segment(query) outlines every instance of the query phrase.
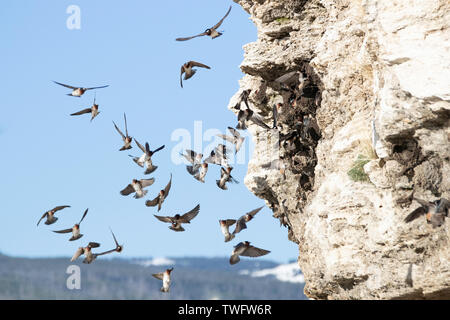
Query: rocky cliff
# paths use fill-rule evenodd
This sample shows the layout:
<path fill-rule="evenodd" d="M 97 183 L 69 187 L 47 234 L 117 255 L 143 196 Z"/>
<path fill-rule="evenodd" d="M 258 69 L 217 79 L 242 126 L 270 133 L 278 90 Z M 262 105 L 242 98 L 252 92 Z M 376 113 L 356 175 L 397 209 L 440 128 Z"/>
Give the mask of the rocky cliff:
<path fill-rule="evenodd" d="M 246 74 L 240 82 L 241 89 L 231 99 L 229 107 L 235 113 L 245 90 L 249 90 L 248 105 L 263 117 L 265 123 L 272 127 L 273 105 L 278 105 L 278 129 L 266 130 L 250 120 L 248 128 L 256 145 L 245 180 L 246 186 L 257 196 L 264 199 L 287 230 L 289 239 L 299 244 L 299 264 L 306 279 L 305 294 L 313 299 L 421 299 L 450 298 L 450 218 L 441 227 L 433 228 L 423 216 L 409 223 L 404 222 L 405 217 L 420 205 L 412 196 L 430 201 L 443 197 L 450 198 L 450 2 L 443 0 L 428 1 L 324 0 L 234 0 L 249 13 L 258 30 L 258 41 L 244 46 L 245 54 L 241 69 Z M 281 136 L 280 149 L 274 153 L 274 147 Z"/>

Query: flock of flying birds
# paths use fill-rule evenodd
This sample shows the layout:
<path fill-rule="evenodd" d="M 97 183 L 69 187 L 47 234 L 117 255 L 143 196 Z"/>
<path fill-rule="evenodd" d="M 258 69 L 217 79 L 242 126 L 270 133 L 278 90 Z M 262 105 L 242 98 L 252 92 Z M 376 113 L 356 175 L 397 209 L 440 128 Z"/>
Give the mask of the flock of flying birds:
<path fill-rule="evenodd" d="M 214 164 L 221 167 L 220 179 L 216 181 L 217 187 L 227 191 L 227 182 L 238 183 L 231 175 L 232 168 L 228 163 L 228 151 L 225 144 L 220 144 L 203 160 L 203 154 L 190 150 L 186 150 L 185 154 L 180 154 L 191 164 L 186 166 L 187 171 L 197 180 L 204 183 L 209 164 Z M 143 153 L 140 157 L 129 155 L 136 164 L 145 169 L 144 176 L 153 173 L 158 167 L 153 164 L 152 157 L 155 153 L 164 149 L 165 144 L 151 151 L 148 141 L 144 146 L 128 133 L 126 114 L 124 112 L 124 133 L 113 120 L 113 125 L 122 138 L 123 144 L 119 151 L 131 150 L 133 140 Z M 231 241 L 238 233 L 247 228 L 247 223 L 264 207 L 260 207 L 245 214 L 236 220 L 234 219 L 219 220 L 221 230 L 225 238 L 225 242 Z M 115 252 L 121 253 L 124 246 L 119 244 L 112 230 L 110 229 L 115 244 L 115 248 L 103 252 L 95 253 L 91 250 L 101 246 L 96 242 L 90 242 L 84 247 L 78 248 L 70 261 L 74 261 L 84 254 L 83 263 L 91 264 L 97 257 Z M 159 221 L 171 224 L 169 228 L 174 231 L 179 232 L 186 231 L 181 224 L 187 224 L 198 215 L 201 206 L 197 204 L 193 209 L 181 215 L 167 216 L 154 215 Z M 270 253 L 270 251 L 252 246 L 248 240 L 235 245 L 228 262 L 233 265 L 240 261 L 239 256 L 258 257 Z M 148 191 L 144 190 L 155 182 L 154 178 L 134 179 L 119 193 L 125 197 L 133 193 L 136 199 L 145 197 Z M 146 207 L 157 207 L 158 213 L 169 194 L 172 182 L 172 173 L 170 179 L 164 189 L 160 190 L 156 197 L 145 202 Z M 180 83 L 183 88 L 182 77 L 184 72 L 184 80 L 191 78 L 196 71 L 193 67 L 211 68 L 206 65 L 191 60 L 181 66 Z M 180 42 L 206 35 L 214 39 L 222 35 L 217 29 L 229 14 L 231 10 L 231 5 L 224 17 L 215 25 L 197 36 L 175 39 Z M 237 154 L 245 140 L 235 128 L 228 127 L 231 135 L 219 135 L 223 140 L 234 144 Z M 53 231 L 60 234 L 73 233 L 69 241 L 75 241 L 81 238 L 80 226 L 88 212 L 86 208 L 79 222 L 70 228 Z M 71 206 L 63 204 L 45 212 L 38 221 L 37 226 L 45 218 L 45 225 L 54 224 L 58 219 L 54 214 Z M 54 81 L 57 84 L 73 90 L 66 95 L 74 97 L 81 97 L 86 91 L 108 87 L 108 85 L 87 88 L 73 86 Z M 170 278 L 173 267 L 152 276 L 163 281 L 162 292 L 169 292 Z M 77 116 L 85 114 L 91 114 L 91 121 L 100 113 L 95 94 L 93 106 L 71 114 L 71 116 Z M 256 122 L 261 119 L 254 115 L 248 115 L 248 110 L 244 117 L 238 116 L 239 123 L 236 129 L 246 129 L 245 122 L 252 118 Z M 234 231 L 230 232 L 229 227 L 236 224 Z"/>
<path fill-rule="evenodd" d="M 240 100 L 234 107 L 238 112 L 236 128 L 227 127 L 231 135 L 217 135 L 233 145 L 237 154 L 245 140 L 240 134 L 238 130 L 246 130 L 249 121 L 266 130 L 278 130 L 282 126 L 277 123 L 279 110 L 286 105 L 290 105 L 294 107 L 297 100 L 302 94 L 306 81 L 302 81 L 289 89 L 286 84 L 302 75 L 296 71 L 285 74 L 274 81 L 279 83 L 288 95 L 283 98 L 284 103 L 279 103 L 273 106 L 273 127 L 268 126 L 264 121 L 263 117 L 251 109 L 248 104 L 248 98 L 251 90 L 244 90 L 240 96 Z M 186 166 L 188 173 L 203 184 L 210 164 L 220 166 L 220 178 L 215 182 L 220 189 L 227 190 L 227 183 L 239 183 L 231 174 L 232 168 L 228 163 L 228 150 L 225 144 L 219 144 L 203 161 L 203 154 L 187 149 L 182 155 L 190 164 Z M 129 155 L 135 163 L 145 169 L 144 176 L 153 173 L 158 167 L 153 164 L 151 156 L 164 149 L 163 145 L 151 151 L 148 141 L 143 145 L 128 134 L 126 114 L 124 114 L 125 135 L 113 120 L 114 127 L 123 140 L 123 145 L 118 151 L 123 151 L 131 149 L 133 140 L 143 153 L 140 157 Z M 441 226 L 448 215 L 450 202 L 444 198 L 431 202 L 413 198 L 422 205 L 409 214 L 404 221 L 410 222 L 423 215 L 434 228 Z M 306 135 L 316 141 L 320 139 L 320 130 L 315 119 L 307 115 L 302 118 L 302 130 L 292 130 L 287 135 L 280 134 L 279 144 L 284 141 L 285 148 L 296 148 L 299 137 Z M 237 219 L 229 219 L 219 220 L 221 230 L 225 238 L 225 243 L 233 240 L 238 233 L 247 228 L 247 224 L 264 207 L 260 207 L 245 214 Z M 115 244 L 115 248 L 99 253 L 93 253 L 92 249 L 101 246 L 96 242 L 89 242 L 86 247 L 79 247 L 70 261 L 74 261 L 84 254 L 83 263 L 91 263 L 99 256 L 122 251 L 124 246 L 119 244 L 112 230 L 110 230 Z M 198 203 L 193 209 L 181 215 L 167 216 L 154 215 L 159 221 L 171 224 L 169 228 L 176 232 L 186 231 L 182 225 L 187 224 L 198 215 L 201 207 Z M 234 246 L 229 262 L 232 266 L 240 261 L 240 256 L 255 257 L 266 255 L 269 251 L 251 245 L 249 241 L 243 241 Z M 148 179 L 134 179 L 119 193 L 124 196 L 133 194 L 136 199 L 145 197 L 148 191 L 144 189 L 150 186 L 156 181 L 153 177 Z M 149 207 L 157 207 L 159 212 L 171 189 L 172 179 L 172 173 L 169 182 L 152 200 L 146 200 L 145 205 Z M 180 84 L 183 88 L 183 73 L 186 81 L 196 73 L 194 67 L 211 68 L 194 60 L 181 65 Z M 175 39 L 179 41 L 184 41 L 205 35 L 215 39 L 223 34 L 217 30 L 231 11 L 231 5 L 224 17 L 214 26 L 195 36 Z M 78 240 L 84 235 L 80 233 L 80 225 L 88 213 L 87 208 L 79 221 L 73 227 L 53 232 L 60 233 L 72 233 L 71 241 Z M 173 267 L 152 276 L 164 282 L 160 291 L 168 293 L 169 289 Z M 88 88 L 72 86 L 54 81 L 57 84 L 73 90 L 68 96 L 80 97 L 88 90 L 99 89 L 108 87 L 108 85 Z M 44 213 L 38 222 L 46 218 L 45 224 L 50 225 L 58 220 L 55 213 L 71 206 L 65 205 L 56 207 Z M 94 96 L 93 106 L 70 115 L 75 116 L 86 114 L 91 114 L 91 122 L 100 112 Z M 263 167 L 279 170 L 284 175 L 283 163 L 277 159 Z M 228 229 L 236 223 L 233 233 Z M 243 101 L 246 109 L 240 108 Z"/>

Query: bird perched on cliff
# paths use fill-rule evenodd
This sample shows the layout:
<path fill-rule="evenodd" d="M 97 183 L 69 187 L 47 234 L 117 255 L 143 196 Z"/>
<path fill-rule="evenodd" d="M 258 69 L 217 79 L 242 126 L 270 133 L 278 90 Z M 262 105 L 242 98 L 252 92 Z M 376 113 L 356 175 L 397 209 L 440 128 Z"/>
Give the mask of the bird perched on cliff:
<path fill-rule="evenodd" d="M 241 109 L 240 108 L 240 104 L 238 104 L 233 108 L 237 109 L 239 106 L 239 110 L 237 118 L 238 118 L 238 124 L 236 125 L 236 129 L 244 130 L 247 129 L 248 123 L 250 121 L 267 130 L 271 129 L 269 126 L 264 123 L 264 121 L 263 117 L 255 112 L 249 108 L 247 103 L 246 102 L 247 108 L 243 110 Z"/>
<path fill-rule="evenodd" d="M 87 214 L 88 213 L 88 209 L 86 209 L 80 221 L 71 228 L 57 231 L 53 231 L 53 232 L 58 233 L 72 233 L 72 237 L 68 240 L 70 241 L 73 241 L 79 239 L 84 235 L 80 233 L 80 225 L 83 220 Z"/>
<path fill-rule="evenodd" d="M 188 80 L 189 79 L 195 74 L 197 70 L 192 68 L 195 67 L 200 67 L 208 69 L 212 69 L 210 67 L 204 64 L 198 62 L 192 61 L 190 61 L 185 63 L 181 66 L 180 75 L 180 84 L 183 89 L 183 73 L 185 74 L 184 76 L 184 80 Z"/>
<path fill-rule="evenodd" d="M 261 167 L 265 169 L 274 170 L 278 170 L 281 175 L 283 175 L 283 178 L 286 179 L 285 170 L 286 172 L 286 166 L 282 158 L 280 158 L 264 164 Z"/>
<path fill-rule="evenodd" d="M 199 204 L 191 210 L 182 215 L 178 214 L 174 216 L 160 216 L 154 215 L 157 219 L 163 222 L 170 223 L 171 223 L 170 229 L 174 231 L 179 232 L 185 231 L 181 224 L 185 224 L 190 223 L 190 221 L 198 215 L 200 209 L 200 205 Z"/>
<path fill-rule="evenodd" d="M 172 180 L 172 175 L 171 173 L 170 179 L 168 183 L 164 189 L 160 190 L 159 194 L 152 200 L 147 200 L 144 204 L 148 207 L 158 206 L 158 211 L 160 211 L 162 205 L 166 198 L 168 197 L 171 186 Z"/>
<path fill-rule="evenodd" d="M 247 228 L 246 222 L 247 223 L 253 219 L 254 217 L 263 207 L 259 207 L 259 208 L 253 210 L 247 213 L 242 216 L 237 220 L 235 230 L 233 231 L 233 235 L 234 235 Z"/>
<path fill-rule="evenodd" d="M 134 198 L 137 199 L 144 197 L 147 193 L 149 191 L 143 189 L 153 184 L 155 180 L 154 178 L 149 178 L 151 179 L 140 179 L 142 180 L 133 179 L 131 183 L 127 185 L 124 189 L 120 191 L 120 195 L 127 196 L 132 193 L 135 193 Z"/>
<path fill-rule="evenodd" d="M 318 141 L 321 137 L 320 129 L 317 123 L 316 119 L 315 119 L 309 115 L 305 115 L 303 118 L 303 128 L 304 136 L 308 136 L 312 138 L 313 140 Z"/>
<path fill-rule="evenodd" d="M 227 166 L 228 164 L 228 150 L 224 144 L 219 144 L 215 149 L 211 151 L 210 156 L 205 159 L 204 162 L 218 165 L 223 166 Z"/>
<path fill-rule="evenodd" d="M 50 210 L 45 212 L 41 217 L 38 222 L 37 225 L 38 226 L 42 219 L 46 218 L 45 224 L 48 225 L 55 223 L 58 219 L 58 218 L 53 215 L 56 213 L 56 212 L 64 209 L 69 207 L 71 206 L 65 205 L 61 206 L 58 206 Z"/>
<path fill-rule="evenodd" d="M 220 225 L 221 229 L 222 232 L 225 237 L 225 242 L 228 242 L 234 239 L 235 235 L 230 233 L 229 231 L 229 227 L 236 223 L 236 220 L 232 219 L 228 219 L 224 220 L 219 220 Z"/>
<path fill-rule="evenodd" d="M 87 88 L 81 87 L 77 87 L 53 81 L 53 82 L 57 84 L 74 90 L 69 94 L 67 94 L 67 95 L 75 97 L 81 97 L 86 91 L 96 89 L 105 88 L 109 86 L 109 85 L 102 86 L 96 87 Z"/>
<path fill-rule="evenodd" d="M 257 257 L 265 255 L 269 253 L 270 253 L 270 251 L 252 246 L 249 241 L 239 242 L 236 246 L 235 245 L 233 250 L 229 261 L 232 266 L 240 261 L 239 255 L 240 256 Z"/>
<path fill-rule="evenodd" d="M 222 134 L 218 134 L 217 136 L 235 145 L 235 154 L 239 151 L 242 145 L 245 140 L 245 137 L 242 137 L 239 132 L 235 129 L 231 127 L 228 127 L 228 129 L 232 135 L 233 136 L 230 136 Z"/>
<path fill-rule="evenodd" d="M 146 172 L 145 170 L 144 174 L 149 174 L 155 171 L 158 167 L 153 165 L 151 158 L 153 154 L 165 148 L 165 144 L 160 147 L 152 151 L 149 146 L 148 142 L 146 142 L 145 147 L 145 149 L 135 138 L 134 140 L 136 144 L 144 153 L 144 154 L 139 157 L 135 157 L 131 156 L 129 157 L 132 157 L 133 161 L 141 167 L 146 167 Z"/>
<path fill-rule="evenodd" d="M 249 109 L 248 100 L 249 96 L 251 92 L 251 89 L 247 89 L 242 91 L 239 97 L 239 101 L 237 103 L 233 108 L 237 110 L 241 110 L 241 106 L 242 102 L 244 102 L 246 106 L 247 109 Z"/>
<path fill-rule="evenodd" d="M 404 220 L 407 224 L 412 221 L 425 214 L 427 223 L 431 223 L 434 228 L 440 227 L 444 222 L 446 216 L 447 217 L 450 206 L 450 202 L 446 199 L 442 198 L 433 202 L 426 201 L 416 198 L 413 199 L 419 202 L 421 206 L 410 213 Z"/>
<path fill-rule="evenodd" d="M 89 108 L 84 109 L 80 111 L 70 114 L 72 116 L 76 116 L 90 113 L 91 115 L 91 121 L 90 119 L 91 123 L 93 119 L 100 113 L 98 104 L 96 104 L 96 97 L 95 95 L 93 105 Z"/>
<path fill-rule="evenodd" d="M 171 279 L 171 272 L 172 272 L 174 268 L 173 267 L 169 269 L 167 269 L 163 272 L 155 274 L 152 274 L 153 278 L 154 276 L 155 278 L 163 281 L 163 284 L 160 290 L 162 292 L 169 292 L 169 290 Z"/>
<path fill-rule="evenodd" d="M 114 122 L 113 120 L 114 127 L 121 136 L 124 143 L 124 145 L 118 150 L 121 151 L 128 150 L 132 148 L 131 143 L 133 139 L 128 133 L 127 126 L 126 114 L 124 113 L 125 130 L 126 134 L 125 136 L 122 132 Z"/>
<path fill-rule="evenodd" d="M 214 39 L 222 35 L 223 34 L 222 32 L 218 32 L 217 30 L 223 22 L 225 18 L 229 15 L 230 12 L 232 7 L 230 6 L 227 12 L 223 18 L 216 24 L 212 27 L 205 30 L 204 32 L 194 36 L 181 38 L 177 38 L 176 41 L 184 41 L 192 39 L 196 37 L 205 36 L 209 36 L 213 39 Z"/>
<path fill-rule="evenodd" d="M 223 190 L 227 190 L 228 189 L 226 183 L 226 182 L 239 183 L 238 181 L 231 176 L 231 172 L 233 168 L 231 166 L 227 166 L 225 170 L 222 166 L 221 169 L 221 176 L 219 180 L 216 180 L 216 183 L 219 188 Z"/>
<path fill-rule="evenodd" d="M 286 205 L 285 204 L 286 200 L 285 198 L 282 202 L 282 206 L 283 210 L 284 211 L 275 213 L 273 215 L 274 218 L 278 218 L 280 222 L 280 227 L 282 226 L 291 228 L 290 222 L 287 215 L 288 209 Z"/>

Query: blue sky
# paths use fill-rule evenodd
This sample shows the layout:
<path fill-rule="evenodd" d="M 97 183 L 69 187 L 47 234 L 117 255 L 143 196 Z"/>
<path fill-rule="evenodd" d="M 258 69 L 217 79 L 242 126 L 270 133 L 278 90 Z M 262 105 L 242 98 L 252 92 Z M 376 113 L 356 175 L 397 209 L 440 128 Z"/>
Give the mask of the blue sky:
<path fill-rule="evenodd" d="M 119 2 L 101 1 L 6 1 L 2 3 L 0 36 L 1 40 L 0 85 L 1 100 L 0 139 L 2 150 L 0 173 L 1 212 L 3 220 L 0 226 L 0 252 L 17 256 L 71 256 L 78 247 L 90 241 L 100 242 L 105 250 L 113 247 L 108 227 L 112 228 L 125 247 L 122 257 L 228 256 L 237 242 L 247 240 L 258 246 L 272 251 L 266 258 L 281 262 L 297 259 L 298 247 L 287 239 L 287 232 L 272 216 L 271 210 L 266 206 L 235 240 L 225 244 L 217 220 L 224 218 L 235 218 L 265 203 L 250 192 L 243 183 L 247 168 L 246 163 L 234 165 L 233 176 L 241 182 L 224 191 L 214 184 L 220 173 L 220 167 L 210 166 L 205 185 L 201 184 L 187 173 L 184 165 L 172 161 L 178 142 L 172 139 L 178 132 L 189 131 L 193 140 L 195 123 L 200 124 L 203 134 L 210 129 L 225 131 L 227 126 L 236 126 L 236 116 L 226 108 L 231 97 L 239 88 L 238 81 L 242 76 L 239 66 L 243 59 L 243 45 L 256 40 L 256 30 L 247 13 L 232 1 L 207 0 L 162 2 L 144 1 Z M 165 143 L 165 149 L 154 156 L 154 163 L 160 167 L 150 176 L 157 179 L 144 200 L 121 196 L 118 192 L 134 178 L 144 178 L 143 169 L 134 164 L 128 154 L 140 155 L 141 151 L 133 143 L 133 149 L 119 153 L 122 142 L 112 123 L 113 119 L 123 129 L 123 112 L 127 114 L 129 134 L 142 143 L 148 141 L 153 149 Z M 111 87 L 95 91 L 101 113 L 91 124 L 89 115 L 70 117 L 72 113 L 91 106 L 95 92 L 90 90 L 80 98 L 66 96 L 71 91 L 55 84 L 51 80 L 83 87 L 107 85 Z M 199 215 L 180 234 L 169 230 L 169 225 L 159 222 L 152 214 L 172 215 L 190 210 L 199 203 L 201 207 Z M 204 37 L 178 43 L 174 38 L 198 34 L 214 24 L 225 14 L 230 4 L 234 8 L 219 29 L 224 31 L 224 35 L 214 40 Z M 144 205 L 145 199 L 154 197 L 167 183 L 172 172 L 173 176 L 172 190 L 160 213 Z M 211 66 L 211 70 L 200 69 L 194 77 L 184 82 L 184 90 L 179 85 L 180 66 L 188 60 L 195 60 Z M 80 227 L 85 237 L 75 242 L 68 242 L 69 235 L 56 234 L 50 231 L 73 227 L 87 207 L 90 211 Z M 58 213 L 59 221 L 51 226 L 35 224 L 46 210 L 65 204 L 73 206 Z M 69 30 L 65 23 L 70 15 L 65 11 L 71 4 L 81 8 L 81 30 Z M 209 153 L 211 141 L 203 141 L 204 153 Z M 247 159 L 251 148 L 248 144 L 245 149 Z"/>

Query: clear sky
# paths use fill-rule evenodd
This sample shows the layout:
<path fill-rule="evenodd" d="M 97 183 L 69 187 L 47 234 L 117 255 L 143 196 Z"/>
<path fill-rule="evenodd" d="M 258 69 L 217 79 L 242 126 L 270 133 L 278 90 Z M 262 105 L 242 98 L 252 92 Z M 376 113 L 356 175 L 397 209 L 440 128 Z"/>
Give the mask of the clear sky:
<path fill-rule="evenodd" d="M 113 247 L 109 226 L 126 248 L 120 257 L 135 257 L 228 256 L 237 242 L 247 240 L 256 246 L 272 251 L 264 258 L 285 262 L 297 259 L 298 247 L 287 239 L 287 229 L 281 226 L 266 206 L 233 241 L 225 243 L 217 220 L 224 218 L 235 218 L 265 203 L 250 192 L 243 184 L 251 148 L 249 138 L 243 152 L 245 162 L 234 165 L 233 176 L 241 183 L 230 185 L 227 191 L 220 190 L 215 183 L 220 174 L 220 167 L 211 165 L 204 185 L 194 179 L 179 162 L 180 133 L 190 133 L 191 148 L 209 153 L 213 141 L 209 136 L 237 124 L 235 115 L 226 108 L 231 97 L 239 88 L 238 81 L 243 75 L 239 67 L 243 59 L 243 45 L 256 40 L 256 29 L 246 12 L 234 2 L 220 0 L 156 1 L 19 1 L 5 0 L 0 11 L 0 142 L 2 147 L 0 164 L 0 212 L 2 219 L 0 226 L 0 251 L 8 255 L 34 257 L 71 256 L 78 247 L 90 241 L 100 242 L 105 250 Z M 148 141 L 152 150 L 165 143 L 165 149 L 154 155 L 153 160 L 159 169 L 147 177 L 128 155 L 142 154 L 133 142 L 133 149 L 121 152 L 122 140 L 113 127 L 113 120 L 123 129 L 123 112 L 127 114 L 129 134 L 143 144 Z M 201 207 L 199 215 L 181 233 L 168 230 L 169 225 L 158 221 L 152 214 L 172 215 L 190 210 L 199 203 Z M 132 178 L 155 177 L 155 181 L 144 200 L 118 194 Z M 225 31 L 223 36 L 213 40 L 203 37 L 179 43 L 174 38 L 198 34 L 221 19 L 231 4 L 232 11 L 219 29 Z M 184 82 L 184 90 L 179 85 L 180 65 L 190 60 L 195 60 L 211 66 L 211 70 L 200 69 L 194 77 Z M 145 200 L 154 197 L 168 183 L 171 172 L 173 176 L 172 189 L 160 212 L 144 205 Z M 80 228 L 85 237 L 69 243 L 70 234 L 57 234 L 50 231 L 69 228 L 78 221 L 86 208 L 90 210 Z M 80 98 L 66 96 L 71 91 L 55 84 L 51 80 L 83 87 L 111 85 L 107 88 L 87 92 Z M 36 224 L 42 214 L 57 205 L 72 205 L 58 214 L 59 219 L 54 225 Z M 90 114 L 71 118 L 72 113 L 91 106 L 95 92 L 101 113 L 90 123 Z M 70 5 L 76 5 L 81 9 L 80 29 L 68 29 L 67 21 L 71 14 L 65 12 Z"/>

